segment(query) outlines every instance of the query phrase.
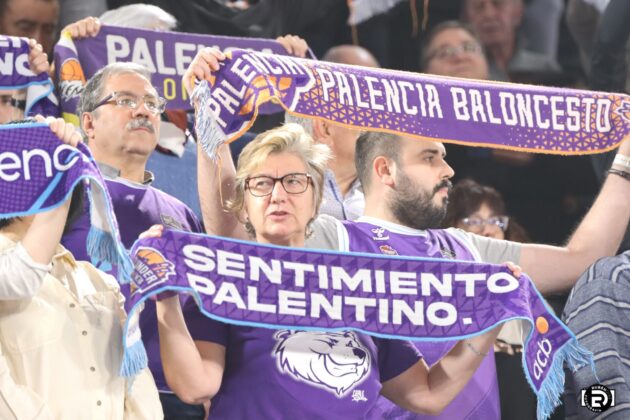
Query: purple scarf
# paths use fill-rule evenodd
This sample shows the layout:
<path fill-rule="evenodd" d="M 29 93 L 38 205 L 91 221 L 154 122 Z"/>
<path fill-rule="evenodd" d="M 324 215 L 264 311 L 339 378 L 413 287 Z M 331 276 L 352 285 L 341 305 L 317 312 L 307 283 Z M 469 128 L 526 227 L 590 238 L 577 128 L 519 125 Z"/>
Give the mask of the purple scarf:
<path fill-rule="evenodd" d="M 55 208 L 64 202 L 80 182 L 85 185 L 90 205 L 91 226 L 87 241 L 88 253 L 97 261 L 107 262 L 118 267 L 118 282 L 125 283 L 129 282 L 132 265 L 129 255 L 121 242 L 117 222 L 105 182 L 87 146 L 82 143 L 76 148 L 62 143 L 46 124 L 30 123 L 0 126 L 0 142 L 2 146 L 0 156 L 0 217 L 5 218 L 30 215 Z M 137 340 L 126 348 L 121 374 L 125 376 L 133 376 L 147 365 L 147 356 L 141 340 Z M 127 321 L 133 325 L 137 323 L 136 318 Z"/>
<path fill-rule="evenodd" d="M 152 81 L 159 94 L 168 100 L 168 109 L 191 109 L 187 94 L 181 83 L 182 76 L 199 49 L 208 46 L 228 51 L 233 48 L 242 48 L 278 54 L 287 54 L 286 50 L 277 41 L 265 39 L 245 38 L 132 29 L 113 26 L 102 26 L 97 36 L 73 41 L 68 33 L 63 33 L 54 51 L 56 65 L 56 72 L 61 98 L 61 105 L 65 120 L 78 122 L 75 112 L 79 97 L 87 80 L 102 67 L 112 62 L 132 62 L 145 65 L 153 74 Z"/>
<path fill-rule="evenodd" d="M 47 73 L 43 73 L 36 75 L 30 70 L 28 58 L 30 50 L 26 38 L 0 35 L 0 89 L 15 90 L 26 89 L 26 98 L 25 117 L 40 114 L 47 116 L 59 116 L 58 101 L 54 94 L 54 86 Z"/>
<path fill-rule="evenodd" d="M 228 57 L 214 74 L 212 83 L 202 82 L 193 95 L 200 99 L 197 127 L 204 148 L 211 156 L 215 156 L 217 146 L 237 138 L 251 127 L 261 106 L 272 101 L 291 114 L 322 119 L 354 128 L 393 133 L 428 140 L 542 153 L 574 155 L 595 153 L 613 149 L 628 136 L 630 124 L 630 99 L 628 95 L 470 80 L 344 65 L 241 50 L 227 52 Z"/>
<path fill-rule="evenodd" d="M 204 315 L 222 322 L 258 327 L 328 330 L 355 330 L 378 337 L 428 341 L 457 340 L 481 334 L 497 325 L 513 319 L 526 320 L 531 327 L 523 351 L 523 365 L 530 384 L 538 396 L 538 417 L 546 419 L 557 405 L 564 386 L 563 362 L 573 370 L 592 362 L 592 355 L 578 344 L 577 339 L 547 306 L 528 277 L 514 278 L 506 267 L 465 261 L 333 252 L 280 247 L 176 231 L 165 231 L 161 238 L 139 240 L 133 245 L 134 272 L 132 276 L 132 293 L 126 304 L 130 317 L 135 316 L 145 299 L 167 290 L 191 293 Z M 126 332 L 124 340 L 133 340 L 134 330 Z"/>

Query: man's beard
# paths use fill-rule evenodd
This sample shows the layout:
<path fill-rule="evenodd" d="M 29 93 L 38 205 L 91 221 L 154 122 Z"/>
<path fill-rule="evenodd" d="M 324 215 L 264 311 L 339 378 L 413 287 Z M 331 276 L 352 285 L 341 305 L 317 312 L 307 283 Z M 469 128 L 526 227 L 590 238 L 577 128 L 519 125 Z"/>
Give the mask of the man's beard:
<path fill-rule="evenodd" d="M 445 216 L 447 211 L 448 198 L 445 197 L 441 206 L 433 203 L 433 199 L 436 193 L 446 186 L 450 192 L 453 184 L 448 180 L 444 180 L 434 187 L 432 192 L 424 191 L 414 184 L 408 176 L 404 172 L 400 172 L 396 184 L 397 188 L 394 196 L 390 202 L 390 208 L 392 213 L 399 223 L 405 226 L 422 230 L 432 228 L 438 228 Z"/>

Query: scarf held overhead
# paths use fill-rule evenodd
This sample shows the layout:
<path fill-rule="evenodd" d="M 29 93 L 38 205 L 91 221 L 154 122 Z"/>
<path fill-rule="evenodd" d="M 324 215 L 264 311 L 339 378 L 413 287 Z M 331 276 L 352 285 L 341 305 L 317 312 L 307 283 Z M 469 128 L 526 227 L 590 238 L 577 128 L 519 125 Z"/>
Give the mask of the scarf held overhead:
<path fill-rule="evenodd" d="M 91 226 L 88 238 L 88 252 L 97 261 L 106 261 L 120 268 L 119 282 L 128 282 L 132 266 L 128 254 L 120 240 L 118 227 L 105 182 L 87 146 L 81 142 L 77 148 L 62 143 L 46 124 L 32 123 L 0 126 L 0 143 L 2 147 L 0 174 L 0 217 L 16 217 L 30 215 L 49 210 L 59 206 L 70 196 L 76 185 L 84 179 L 89 181 L 86 185 L 90 204 Z"/>
<path fill-rule="evenodd" d="M 25 116 L 40 114 L 47 116 L 54 116 L 59 115 L 58 102 L 54 94 L 54 86 L 47 73 L 34 74 L 30 69 L 28 58 L 30 49 L 26 38 L 0 35 L 0 90 L 15 91 L 24 90 L 26 95 L 26 103 L 24 111 Z"/>
<path fill-rule="evenodd" d="M 530 385 L 538 394 L 538 418 L 547 418 L 559 402 L 564 383 L 563 362 L 573 369 L 593 362 L 590 353 L 581 347 L 575 337 L 547 306 L 527 276 L 515 279 L 505 267 L 472 262 L 331 252 L 279 247 L 176 231 L 165 231 L 162 237 L 138 240 L 132 248 L 134 271 L 132 275 L 132 293 L 126 304 L 130 316 L 135 315 L 147 298 L 167 290 L 192 293 L 203 314 L 222 322 L 253 327 L 330 330 L 354 330 L 385 338 L 433 341 L 460 339 L 480 334 L 508 320 L 520 319 L 529 323 L 530 331 L 524 346 L 523 363 Z M 127 329 L 124 341 L 134 341 L 134 329 Z"/>
<path fill-rule="evenodd" d="M 460 79 L 345 65 L 232 49 L 218 71 L 212 73 L 210 82 L 204 81 L 197 88 L 193 96 L 198 100 L 197 130 L 205 150 L 213 157 L 219 145 L 234 140 L 250 128 L 262 105 L 272 101 L 294 115 L 318 118 L 357 129 L 387 132 L 429 140 L 551 154 L 589 154 L 613 149 L 628 136 L 630 125 L 630 99 L 628 95 Z"/>
<path fill-rule="evenodd" d="M 118 226 L 105 182 L 87 146 L 81 142 L 76 148 L 60 142 L 58 138 L 46 124 L 32 123 L 0 126 L 0 143 L 2 147 L 0 171 L 0 217 L 6 218 L 31 215 L 52 209 L 62 204 L 72 193 L 77 184 L 86 180 L 87 196 L 89 200 L 91 225 L 87 241 L 88 252 L 95 261 L 107 262 L 117 267 L 119 283 L 129 282 L 132 266 L 130 258 L 120 239 Z M 125 356 L 122 363 L 121 374 L 125 376 L 133 376 L 147 365 L 147 356 L 139 334 L 137 317 L 130 317 L 127 321 L 138 338 L 126 348 Z"/>
<path fill-rule="evenodd" d="M 63 33 L 54 51 L 56 65 L 56 74 L 59 85 L 62 112 L 67 121 L 79 123 L 75 114 L 79 97 L 87 80 L 102 67 L 114 62 L 132 62 L 144 65 L 152 74 L 152 82 L 159 94 L 168 100 L 168 109 L 190 109 L 189 99 L 181 81 L 183 74 L 199 49 L 207 46 L 227 50 L 234 48 L 252 49 L 277 54 L 288 54 L 278 41 L 264 39 L 244 38 L 134 29 L 103 25 L 97 36 L 73 40 L 68 33 Z"/>

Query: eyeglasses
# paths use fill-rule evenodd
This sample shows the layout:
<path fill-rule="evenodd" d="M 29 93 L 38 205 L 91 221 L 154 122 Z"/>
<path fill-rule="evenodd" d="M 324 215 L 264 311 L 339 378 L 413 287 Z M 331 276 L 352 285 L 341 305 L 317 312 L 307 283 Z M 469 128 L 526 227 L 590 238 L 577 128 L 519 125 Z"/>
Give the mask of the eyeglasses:
<path fill-rule="evenodd" d="M 280 181 L 285 191 L 290 194 L 300 194 L 306 191 L 311 180 L 312 179 L 310 175 L 305 173 L 290 173 L 278 178 L 266 176 L 258 176 L 245 179 L 245 188 L 249 190 L 252 195 L 256 197 L 263 197 L 271 194 L 277 182 Z"/>
<path fill-rule="evenodd" d="M 11 95 L 6 95 L 2 94 L 4 95 L 0 95 L 0 106 L 9 107 L 13 107 L 21 110 L 25 110 L 26 106 L 26 100 L 24 99 L 18 99 L 14 97 Z"/>
<path fill-rule="evenodd" d="M 482 50 L 480 45 L 476 42 L 472 41 L 467 41 L 457 45 L 446 45 L 438 48 L 432 52 L 428 54 L 428 61 L 437 58 L 443 60 L 449 59 L 454 57 L 459 54 L 464 53 L 474 54 L 481 53 Z"/>
<path fill-rule="evenodd" d="M 465 225 L 471 229 L 468 230 L 475 232 L 482 232 L 485 225 L 495 226 L 504 231 L 507 229 L 509 221 L 509 216 L 495 216 L 487 219 L 483 219 L 478 217 L 467 217 L 460 220 Z"/>
<path fill-rule="evenodd" d="M 164 111 L 166 107 L 167 101 L 163 98 L 152 95 L 146 95 L 141 98 L 133 94 L 122 92 L 113 92 L 95 105 L 92 111 L 93 111 L 103 105 L 112 103 L 117 106 L 135 110 L 140 106 L 140 103 L 144 103 L 146 109 L 154 115 L 158 115 Z"/>

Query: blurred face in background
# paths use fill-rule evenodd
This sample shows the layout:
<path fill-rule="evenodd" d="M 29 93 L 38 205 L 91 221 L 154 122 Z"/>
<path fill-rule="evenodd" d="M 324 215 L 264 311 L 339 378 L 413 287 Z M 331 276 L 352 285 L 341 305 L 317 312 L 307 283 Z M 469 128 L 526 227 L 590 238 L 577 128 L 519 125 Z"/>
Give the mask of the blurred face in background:
<path fill-rule="evenodd" d="M 43 46 L 43 50 L 50 56 L 56 39 L 59 16 L 59 5 L 58 0 L 6 0 L 6 5 L 5 9 L 0 11 L 0 33 L 6 35 L 33 38 Z"/>
<path fill-rule="evenodd" d="M 479 36 L 484 47 L 489 48 L 510 44 L 514 41 L 517 29 L 520 24 L 523 13 L 523 7 L 522 0 L 465 0 L 464 7 L 464 12 L 466 19 L 474 29 Z"/>
<path fill-rule="evenodd" d="M 17 96 L 18 91 L 4 90 L 0 90 L 0 124 L 5 124 L 11 121 L 15 120 L 19 120 L 24 117 L 24 113 L 23 108 L 18 107 L 13 96 Z"/>
<path fill-rule="evenodd" d="M 505 232 L 509 220 L 507 216 L 498 214 L 487 205 L 484 201 L 474 213 L 464 218 L 459 220 L 456 226 L 457 227 L 472 233 L 496 239 L 505 239 Z"/>
<path fill-rule="evenodd" d="M 461 28 L 447 28 L 437 33 L 427 47 L 427 59 L 425 69 L 426 73 L 446 76 L 467 78 L 484 80 L 488 78 L 488 65 L 481 46 L 477 40 L 466 30 Z"/>

